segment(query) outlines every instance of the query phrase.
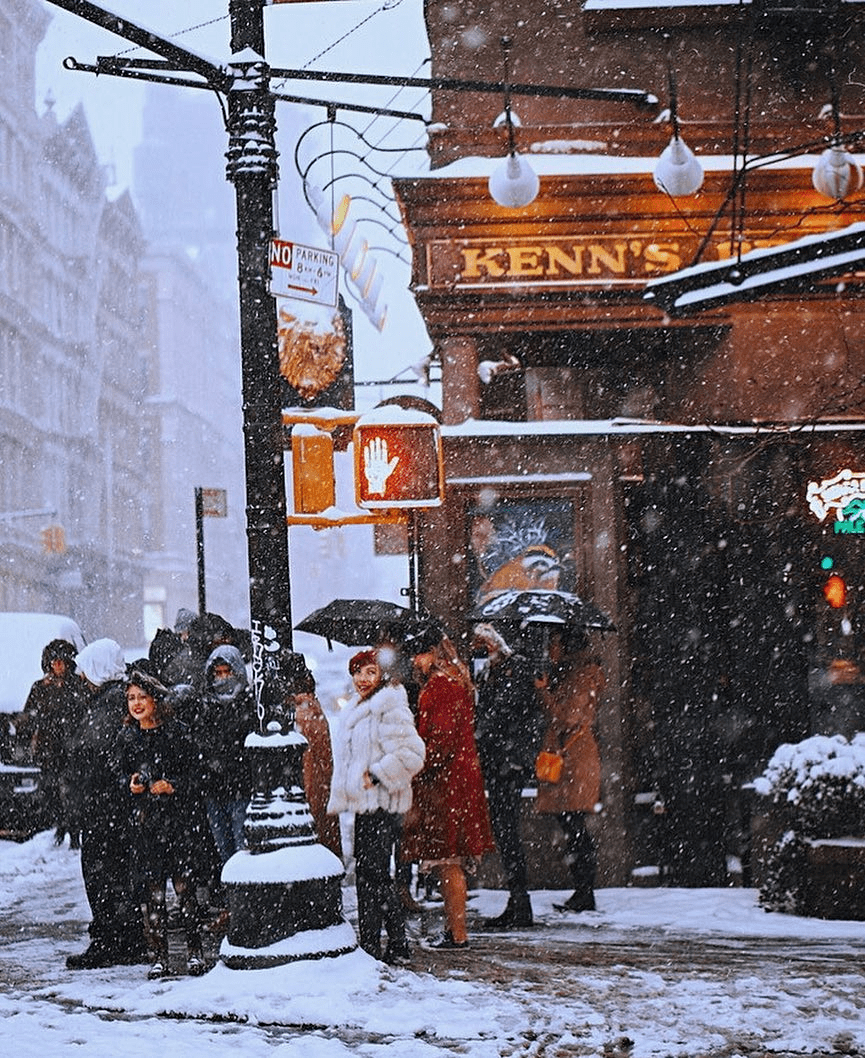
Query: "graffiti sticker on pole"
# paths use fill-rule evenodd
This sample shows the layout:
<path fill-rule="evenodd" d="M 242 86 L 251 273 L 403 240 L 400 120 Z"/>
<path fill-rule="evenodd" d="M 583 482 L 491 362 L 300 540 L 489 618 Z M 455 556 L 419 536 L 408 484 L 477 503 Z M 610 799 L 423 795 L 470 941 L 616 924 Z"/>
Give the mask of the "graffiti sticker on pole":
<path fill-rule="evenodd" d="M 274 238 L 271 242 L 270 257 L 271 272 L 270 291 L 272 296 L 295 298 L 333 307 L 337 306 L 339 254 L 331 251 Z"/>

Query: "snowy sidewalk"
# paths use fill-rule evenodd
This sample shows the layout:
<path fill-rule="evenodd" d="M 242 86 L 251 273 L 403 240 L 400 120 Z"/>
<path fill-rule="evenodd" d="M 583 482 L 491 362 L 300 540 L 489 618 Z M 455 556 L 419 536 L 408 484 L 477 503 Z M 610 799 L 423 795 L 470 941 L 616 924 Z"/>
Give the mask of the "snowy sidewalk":
<path fill-rule="evenodd" d="M 609 889 L 598 892 L 598 912 L 568 916 L 552 910 L 562 893 L 533 893 L 538 926 L 534 930 L 485 935 L 475 932 L 468 952 L 428 952 L 417 943 L 411 968 L 386 968 L 362 953 L 261 971 L 231 971 L 219 965 L 203 978 L 147 982 L 143 966 L 68 972 L 64 956 L 84 946 L 87 914 L 76 853 L 54 848 L 47 833 L 23 845 L 0 844 L 0 898 L 4 910 L 0 938 L 0 1015 L 15 1058 L 84 1053 L 90 1058 L 109 1058 L 133 1048 L 172 1058 L 205 1046 L 211 1056 L 240 1050 L 245 1058 L 337 1058 L 359 1054 L 367 1058 L 428 1058 L 445 1053 L 473 1058 L 516 1055 L 621 1058 L 855 1054 L 865 1050 L 865 924 L 804 919 L 762 912 L 752 890 Z M 471 897 L 473 915 L 495 914 L 505 902 L 502 892 L 479 891 Z M 411 928 L 434 930 L 437 915 L 430 911 Z"/>

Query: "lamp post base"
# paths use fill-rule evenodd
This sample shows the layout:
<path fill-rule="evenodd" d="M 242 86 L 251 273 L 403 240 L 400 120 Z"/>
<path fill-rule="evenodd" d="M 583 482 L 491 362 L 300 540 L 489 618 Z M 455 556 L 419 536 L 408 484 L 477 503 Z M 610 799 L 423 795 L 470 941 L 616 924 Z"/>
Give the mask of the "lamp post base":
<path fill-rule="evenodd" d="M 227 967 L 237 969 L 266 968 L 302 959 L 315 959 L 345 954 L 357 948 L 354 931 L 343 919 L 341 881 L 344 869 L 338 857 L 318 843 L 290 846 L 258 854 L 244 850 L 233 855 L 223 869 L 222 880 L 228 892 L 231 926 L 220 950 L 220 958 Z"/>
<path fill-rule="evenodd" d="M 345 872 L 340 858 L 317 841 L 314 825 L 302 785 L 302 762 L 307 740 L 293 728 L 283 732 L 279 721 L 271 721 L 266 735 L 248 734 L 245 747 L 257 788 L 248 806 L 244 830 L 249 848 L 234 853 L 223 867 L 221 878 L 229 899 L 230 929 L 220 948 L 220 960 L 231 969 L 262 969 L 306 959 L 333 957 L 351 952 L 357 947 L 354 931 L 343 917 L 341 881 Z"/>

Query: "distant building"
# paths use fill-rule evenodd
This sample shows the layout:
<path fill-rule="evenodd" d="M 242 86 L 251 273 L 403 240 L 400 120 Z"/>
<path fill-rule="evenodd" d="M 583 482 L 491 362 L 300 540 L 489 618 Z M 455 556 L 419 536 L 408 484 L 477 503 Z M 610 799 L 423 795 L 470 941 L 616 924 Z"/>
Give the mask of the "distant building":
<path fill-rule="evenodd" d="M 144 646 L 158 626 L 172 625 L 178 608 L 198 609 L 194 490 L 198 487 L 225 489 L 229 516 L 205 521 L 206 605 L 240 626 L 247 623 L 248 604 L 242 423 L 236 314 L 228 264 L 233 255 L 232 197 L 224 178 L 219 139 L 172 167 L 166 143 L 192 143 L 191 130 L 172 126 L 170 104 L 153 170 L 142 155 L 136 172 L 155 189 L 142 213 L 154 227 L 143 231 L 139 213 L 128 191 L 111 200 L 82 107 L 59 123 L 50 98 L 40 119 L 33 109 L 35 52 L 51 17 L 37 0 L 15 0 L 0 13 L 7 72 L 0 87 L 0 486 L 0 609 L 65 611 L 76 618 L 89 636 L 110 635 L 130 647 Z M 171 195 L 192 178 L 198 190 L 176 204 Z"/>
<path fill-rule="evenodd" d="M 195 488 L 218 489 L 226 492 L 227 516 L 203 518 L 206 607 L 242 627 L 248 625 L 248 605 L 243 438 L 236 312 L 219 297 L 208 274 L 181 251 L 152 248 L 142 262 L 141 291 L 147 322 L 146 345 L 148 352 L 147 413 L 151 446 L 146 465 L 156 499 L 148 515 L 145 543 L 147 571 L 144 588 L 147 639 L 159 627 L 172 626 L 179 607 L 198 610 L 198 572 L 196 558 Z"/>
<path fill-rule="evenodd" d="M 142 143 L 135 150 L 133 191 L 150 247 L 142 265 L 149 356 L 148 407 L 154 444 L 149 465 L 159 500 L 148 525 L 145 599 L 147 637 L 158 627 L 171 626 L 179 608 L 198 609 L 194 492 L 197 487 L 226 491 L 228 516 L 204 518 L 204 547 L 206 607 L 240 626 L 248 625 L 248 591 L 243 438 L 233 192 L 225 177 L 224 158 L 226 137 L 216 102 L 210 95 L 149 85 L 145 100 Z"/>
<path fill-rule="evenodd" d="M 5 73 L 0 86 L 0 392 L 0 608 L 61 611 L 74 616 L 89 635 L 110 635 L 129 643 L 141 635 L 141 594 L 143 579 L 143 515 L 150 498 L 144 487 L 146 367 L 136 265 L 143 250 L 143 239 L 128 195 L 110 203 L 105 196 L 106 182 L 81 108 L 60 124 L 49 103 L 41 120 L 33 110 L 35 52 L 49 21 L 44 6 L 34 0 L 11 0 L 0 14 Z"/>

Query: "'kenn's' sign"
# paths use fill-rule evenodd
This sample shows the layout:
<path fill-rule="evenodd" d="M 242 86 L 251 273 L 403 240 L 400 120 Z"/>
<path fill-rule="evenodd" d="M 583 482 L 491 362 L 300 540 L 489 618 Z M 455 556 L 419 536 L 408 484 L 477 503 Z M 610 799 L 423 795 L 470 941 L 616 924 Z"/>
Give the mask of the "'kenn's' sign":
<path fill-rule="evenodd" d="M 571 237 L 531 237 L 502 240 L 476 239 L 454 240 L 434 240 L 427 244 L 428 285 L 435 288 L 481 288 L 521 285 L 556 287 L 642 287 L 649 278 L 677 271 L 691 264 L 699 247 L 699 238 L 686 235 L 633 232 L 619 235 L 582 235 Z M 702 259 L 714 261 L 730 256 L 728 239 L 709 245 Z M 748 244 L 748 249 L 781 243 L 785 239 L 775 234 Z"/>

